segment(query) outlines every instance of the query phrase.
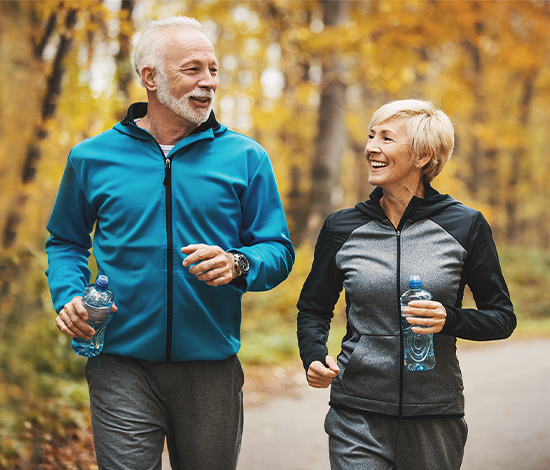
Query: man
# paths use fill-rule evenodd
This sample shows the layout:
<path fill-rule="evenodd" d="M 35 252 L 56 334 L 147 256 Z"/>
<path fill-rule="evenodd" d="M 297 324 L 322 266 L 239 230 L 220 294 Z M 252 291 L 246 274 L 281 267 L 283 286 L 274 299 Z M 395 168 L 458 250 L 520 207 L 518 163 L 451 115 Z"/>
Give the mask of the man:
<path fill-rule="evenodd" d="M 69 336 L 91 338 L 93 331 L 85 322 L 87 315 L 80 297 L 91 276 L 87 264 L 94 225 L 93 249 L 99 272 L 109 277 L 109 288 L 115 292 L 116 312 L 107 328 L 103 353 L 87 361 L 86 372 L 89 388 L 95 448 L 100 469 L 160 469 L 164 441 L 166 436 L 172 469 L 213 470 L 235 469 L 242 435 L 242 370 L 236 354 L 240 346 L 241 294 L 249 290 L 260 291 L 272 288 L 287 278 L 295 258 L 271 164 L 265 150 L 254 141 L 218 123 L 211 109 L 217 82 L 217 62 L 214 49 L 194 19 L 178 17 L 151 23 L 143 33 L 135 51 L 135 67 L 147 92 L 148 102 L 132 104 L 125 119 L 109 130 L 75 146 L 70 153 L 48 229 L 51 235 L 46 245 L 49 264 L 47 274 L 60 330 Z"/>

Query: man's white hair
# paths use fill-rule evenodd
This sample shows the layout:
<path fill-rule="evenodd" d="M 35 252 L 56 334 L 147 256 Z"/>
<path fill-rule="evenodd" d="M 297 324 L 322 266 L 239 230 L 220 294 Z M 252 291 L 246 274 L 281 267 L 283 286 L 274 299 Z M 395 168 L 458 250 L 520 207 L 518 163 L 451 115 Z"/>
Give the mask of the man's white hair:
<path fill-rule="evenodd" d="M 141 35 L 135 50 L 134 57 L 134 67 L 140 79 L 141 85 L 145 86 L 141 77 L 141 69 L 146 65 L 150 66 L 159 73 L 164 73 L 165 49 L 166 38 L 164 32 L 168 29 L 196 30 L 202 32 L 202 24 L 195 19 L 188 17 L 178 16 L 149 22 Z"/>

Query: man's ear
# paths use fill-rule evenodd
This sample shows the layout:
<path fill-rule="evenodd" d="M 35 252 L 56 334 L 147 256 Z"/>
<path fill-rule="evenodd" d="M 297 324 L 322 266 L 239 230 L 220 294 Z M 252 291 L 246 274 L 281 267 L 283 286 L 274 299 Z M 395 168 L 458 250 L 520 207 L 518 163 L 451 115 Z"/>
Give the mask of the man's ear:
<path fill-rule="evenodd" d="M 144 65 L 141 70 L 141 77 L 146 89 L 149 91 L 157 91 L 157 84 L 158 76 L 155 69 L 148 65 Z"/>

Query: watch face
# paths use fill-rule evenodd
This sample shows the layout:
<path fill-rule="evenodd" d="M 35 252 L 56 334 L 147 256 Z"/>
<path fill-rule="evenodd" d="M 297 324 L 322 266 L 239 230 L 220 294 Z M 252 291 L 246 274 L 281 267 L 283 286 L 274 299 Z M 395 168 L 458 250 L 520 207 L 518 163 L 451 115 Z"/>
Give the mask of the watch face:
<path fill-rule="evenodd" d="M 240 274 L 246 274 L 249 270 L 249 264 L 248 260 L 244 255 L 240 254 L 235 254 L 235 260 L 238 267 L 240 271 Z"/>

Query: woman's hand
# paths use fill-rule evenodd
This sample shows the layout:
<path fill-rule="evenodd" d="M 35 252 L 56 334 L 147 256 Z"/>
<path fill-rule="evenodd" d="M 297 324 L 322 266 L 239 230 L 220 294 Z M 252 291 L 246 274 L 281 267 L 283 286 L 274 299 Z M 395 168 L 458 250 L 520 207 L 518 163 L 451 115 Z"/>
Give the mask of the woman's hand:
<path fill-rule="evenodd" d="M 402 312 L 412 316 L 407 316 L 407 320 L 410 324 L 418 326 L 413 326 L 412 331 L 421 334 L 439 333 L 445 324 L 447 315 L 444 307 L 441 303 L 434 301 L 418 300 L 409 302 L 409 306 L 404 309 Z"/>
<path fill-rule="evenodd" d="M 310 364 L 307 373 L 308 384 L 314 388 L 327 388 L 340 371 L 336 361 L 332 356 L 326 356 L 325 360 L 328 367 L 326 367 L 321 361 L 315 361 Z"/>

